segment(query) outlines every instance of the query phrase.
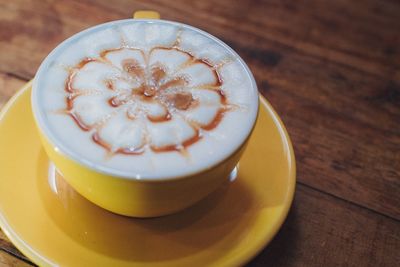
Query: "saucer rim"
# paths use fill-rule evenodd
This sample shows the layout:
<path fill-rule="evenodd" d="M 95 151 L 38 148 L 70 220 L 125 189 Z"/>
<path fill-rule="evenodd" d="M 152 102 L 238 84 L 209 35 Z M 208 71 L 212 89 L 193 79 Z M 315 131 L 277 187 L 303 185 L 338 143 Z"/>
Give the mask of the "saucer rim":
<path fill-rule="evenodd" d="M 232 257 L 224 263 L 229 266 L 234 264 L 240 266 L 246 264 L 256 257 L 271 241 L 276 235 L 286 219 L 293 202 L 296 184 L 296 163 L 294 151 L 292 143 L 288 133 L 280 117 L 268 101 L 260 94 L 260 110 L 262 105 L 272 116 L 272 118 L 279 129 L 280 135 L 284 137 L 284 142 L 289 152 L 288 159 L 290 159 L 289 165 L 288 186 L 282 207 L 282 211 L 272 228 L 271 232 L 265 232 L 264 237 L 255 244 L 253 242 L 253 248 L 245 252 L 238 255 L 238 257 Z M 22 240 L 9 224 L 6 219 L 3 213 L 0 212 L 0 228 L 4 233 L 17 248 L 34 263 L 40 266 L 57 266 L 52 262 L 43 256 Z M 14 104 L 32 85 L 32 80 L 23 85 L 7 102 L 0 111 L 0 124 L 8 111 Z"/>
<path fill-rule="evenodd" d="M 0 229 L 17 249 L 30 260 L 34 263 L 40 266 L 54 266 L 56 265 L 41 255 L 37 252 L 28 244 L 23 241 L 13 229 L 9 224 L 2 212 L 0 212 Z M 15 93 L 0 110 L 0 123 L 2 122 L 5 116 L 9 110 L 20 97 L 32 86 L 33 79 L 26 83 L 19 89 Z"/>

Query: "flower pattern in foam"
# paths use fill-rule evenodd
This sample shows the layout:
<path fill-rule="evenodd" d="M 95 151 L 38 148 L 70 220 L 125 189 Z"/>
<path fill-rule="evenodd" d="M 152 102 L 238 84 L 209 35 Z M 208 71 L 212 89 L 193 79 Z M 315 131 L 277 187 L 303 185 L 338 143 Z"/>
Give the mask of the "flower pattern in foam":
<path fill-rule="evenodd" d="M 229 109 L 229 105 L 222 89 L 222 80 L 218 72 L 218 66 L 214 66 L 206 60 L 197 58 L 191 54 L 176 47 L 155 47 L 146 52 L 140 49 L 123 47 L 104 51 L 96 58 L 84 59 L 71 70 L 66 83 L 67 101 L 67 111 L 82 130 L 92 132 L 92 140 L 112 153 L 140 154 L 149 149 L 155 152 L 182 151 L 187 147 L 201 140 L 205 131 L 210 131 L 217 126 Z"/>

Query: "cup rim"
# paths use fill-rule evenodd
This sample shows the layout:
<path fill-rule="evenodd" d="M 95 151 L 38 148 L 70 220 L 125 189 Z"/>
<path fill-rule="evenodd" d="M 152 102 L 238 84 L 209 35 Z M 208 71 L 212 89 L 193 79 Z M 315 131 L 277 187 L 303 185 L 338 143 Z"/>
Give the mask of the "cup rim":
<path fill-rule="evenodd" d="M 46 57 L 42 62 L 37 71 L 32 83 L 31 102 L 33 113 L 38 129 L 59 154 L 60 153 L 69 159 L 90 170 L 105 175 L 132 180 L 149 181 L 162 181 L 179 179 L 195 175 L 211 169 L 219 165 L 227 160 L 245 144 L 254 129 L 259 110 L 259 97 L 257 85 L 253 75 L 249 68 L 242 58 L 229 46 L 220 39 L 205 31 L 184 23 L 174 21 L 159 19 L 121 19 L 100 24 L 90 27 L 75 34 L 66 39 L 56 46 Z M 45 122 L 40 110 L 38 103 L 38 87 L 39 82 L 38 78 L 45 71 L 47 66 L 51 63 L 51 59 L 56 55 L 58 51 L 62 49 L 88 33 L 94 33 L 103 29 L 103 28 L 124 25 L 133 22 L 139 22 L 153 23 L 160 22 L 172 25 L 179 26 L 192 30 L 212 40 L 234 55 L 237 60 L 244 69 L 247 75 L 250 80 L 252 89 L 256 91 L 254 102 L 256 106 L 252 115 L 252 125 L 249 129 L 247 134 L 230 153 L 209 165 L 201 169 L 179 175 L 147 175 L 143 176 L 138 173 L 130 173 L 118 170 L 97 164 L 87 159 L 79 157 L 79 154 L 70 149 L 61 142 L 49 128 Z"/>

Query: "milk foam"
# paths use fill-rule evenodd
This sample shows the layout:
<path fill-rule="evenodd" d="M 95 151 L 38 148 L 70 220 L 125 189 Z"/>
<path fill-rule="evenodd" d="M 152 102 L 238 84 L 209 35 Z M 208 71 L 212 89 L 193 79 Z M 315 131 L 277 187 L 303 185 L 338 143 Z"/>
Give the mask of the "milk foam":
<path fill-rule="evenodd" d="M 52 142 L 61 150 L 84 164 L 94 167 L 103 172 L 127 177 L 149 179 L 180 176 L 202 170 L 223 160 L 243 143 L 255 120 L 258 107 L 258 94 L 253 78 L 240 58 L 232 51 L 213 37 L 191 27 L 180 24 L 162 21 L 147 21 L 125 20 L 97 26 L 70 38 L 54 50 L 42 64 L 36 76 L 33 88 L 33 105 L 36 118 Z"/>

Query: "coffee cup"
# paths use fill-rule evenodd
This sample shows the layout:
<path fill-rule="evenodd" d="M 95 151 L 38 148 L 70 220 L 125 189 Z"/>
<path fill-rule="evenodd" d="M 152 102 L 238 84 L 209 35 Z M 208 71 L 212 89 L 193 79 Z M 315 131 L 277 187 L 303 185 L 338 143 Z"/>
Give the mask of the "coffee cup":
<path fill-rule="evenodd" d="M 258 110 L 258 90 L 252 74 L 241 58 L 228 46 L 213 36 L 196 28 L 176 22 L 160 20 L 157 12 L 137 12 L 133 19 L 109 22 L 85 30 L 64 41 L 51 52 L 42 63 L 34 79 L 32 90 L 32 108 L 39 135 L 47 155 L 70 186 L 90 201 L 103 208 L 118 214 L 137 217 L 154 217 L 174 213 L 189 207 L 211 193 L 226 180 L 239 161 L 256 122 Z"/>

